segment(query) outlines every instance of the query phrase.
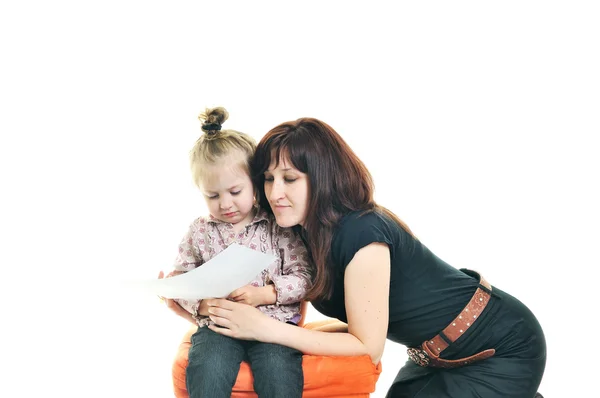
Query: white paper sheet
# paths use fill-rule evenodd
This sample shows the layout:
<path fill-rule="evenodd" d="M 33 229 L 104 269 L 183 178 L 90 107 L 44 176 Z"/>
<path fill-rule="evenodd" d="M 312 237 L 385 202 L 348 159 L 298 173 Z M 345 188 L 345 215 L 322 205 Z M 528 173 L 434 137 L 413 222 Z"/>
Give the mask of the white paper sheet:
<path fill-rule="evenodd" d="M 227 297 L 232 291 L 249 283 L 253 280 L 270 264 L 277 258 L 273 255 L 267 254 L 236 244 L 232 244 L 216 256 L 202 265 L 193 270 L 170 278 L 132 281 L 126 282 L 129 287 L 138 289 L 167 298 L 194 299 L 200 299 L 216 297 Z"/>

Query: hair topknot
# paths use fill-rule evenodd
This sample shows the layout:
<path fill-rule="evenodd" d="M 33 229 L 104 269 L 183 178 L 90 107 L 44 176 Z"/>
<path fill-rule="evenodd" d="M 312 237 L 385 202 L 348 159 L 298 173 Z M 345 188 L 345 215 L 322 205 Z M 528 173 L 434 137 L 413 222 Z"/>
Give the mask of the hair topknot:
<path fill-rule="evenodd" d="M 214 108 L 206 108 L 204 112 L 199 115 L 198 118 L 202 123 L 201 130 L 208 134 L 214 134 L 221 129 L 222 124 L 229 118 L 229 114 L 225 108 L 221 107 L 216 107 Z"/>
<path fill-rule="evenodd" d="M 190 165 L 194 182 L 198 187 L 202 187 L 202 182 L 207 177 L 210 170 L 209 165 L 221 165 L 225 162 L 232 167 L 239 166 L 242 170 L 250 175 L 249 163 L 256 149 L 256 142 L 252 137 L 244 133 L 230 129 L 221 129 L 221 125 L 228 119 L 229 114 L 225 108 L 221 107 L 214 108 L 206 108 L 204 112 L 197 116 L 202 123 L 202 130 L 204 133 L 200 135 L 190 152 Z"/>

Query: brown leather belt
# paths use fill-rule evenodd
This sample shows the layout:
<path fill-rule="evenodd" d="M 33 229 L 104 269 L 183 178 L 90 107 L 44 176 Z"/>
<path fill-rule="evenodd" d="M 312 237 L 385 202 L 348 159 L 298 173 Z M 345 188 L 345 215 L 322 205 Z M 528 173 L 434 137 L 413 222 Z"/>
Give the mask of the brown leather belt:
<path fill-rule="evenodd" d="M 433 338 L 422 343 L 420 348 L 408 348 L 408 356 L 417 364 L 424 367 L 452 368 L 464 366 L 491 357 L 495 354 L 495 349 L 487 349 L 471 356 L 452 360 L 439 358 L 439 356 L 450 344 L 454 342 L 470 328 L 479 317 L 489 302 L 491 295 L 492 287 L 483 277 L 479 275 L 479 286 L 470 301 L 454 320 L 441 332 Z"/>

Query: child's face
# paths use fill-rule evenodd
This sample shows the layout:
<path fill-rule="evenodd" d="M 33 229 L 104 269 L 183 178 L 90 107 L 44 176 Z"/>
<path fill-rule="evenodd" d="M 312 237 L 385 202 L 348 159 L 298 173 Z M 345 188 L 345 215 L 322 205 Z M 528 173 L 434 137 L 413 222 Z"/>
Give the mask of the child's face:
<path fill-rule="evenodd" d="M 254 192 L 252 182 L 249 175 L 243 170 L 239 168 L 233 168 L 225 166 L 212 166 L 207 169 L 205 174 L 207 177 L 202 181 L 201 188 L 206 201 L 209 212 L 215 218 L 222 221 L 231 223 L 235 225 L 241 223 L 246 224 L 250 222 L 253 216 Z"/>

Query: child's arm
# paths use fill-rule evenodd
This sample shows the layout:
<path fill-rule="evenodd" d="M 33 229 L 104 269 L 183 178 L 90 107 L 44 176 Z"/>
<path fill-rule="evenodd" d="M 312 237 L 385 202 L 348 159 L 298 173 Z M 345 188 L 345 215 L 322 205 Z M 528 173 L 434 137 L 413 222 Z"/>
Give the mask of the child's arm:
<path fill-rule="evenodd" d="M 233 291 L 228 297 L 234 301 L 247 304 L 256 307 L 262 305 L 270 305 L 275 304 L 277 300 L 277 296 L 275 288 L 273 284 L 267 284 L 269 285 L 258 287 L 260 286 L 246 285 Z"/>
<path fill-rule="evenodd" d="M 177 302 L 173 299 L 163 299 L 168 308 L 175 312 L 177 315 L 194 324 L 196 324 L 196 320 L 193 317 L 191 313 L 187 311 Z M 158 278 L 161 279 L 165 277 L 163 271 L 160 271 Z M 169 278 L 169 275 L 165 276 Z"/>
<path fill-rule="evenodd" d="M 172 269 L 167 276 L 175 276 L 192 270 L 203 264 L 203 260 L 198 242 L 201 235 L 200 230 L 205 228 L 205 221 L 202 217 L 192 223 L 180 243 L 178 249 L 178 254 L 176 258 Z M 167 302 L 167 306 L 180 316 L 195 323 L 191 314 L 194 314 L 199 304 L 199 300 L 194 300 L 174 299 Z"/>
<path fill-rule="evenodd" d="M 311 268 L 309 264 L 308 253 L 306 248 L 303 242 L 291 228 L 281 228 L 275 224 L 273 232 L 279 248 L 282 263 L 280 274 L 270 275 L 271 281 L 275 290 L 276 298 L 275 304 L 280 305 L 286 305 L 302 301 L 311 285 Z"/>

